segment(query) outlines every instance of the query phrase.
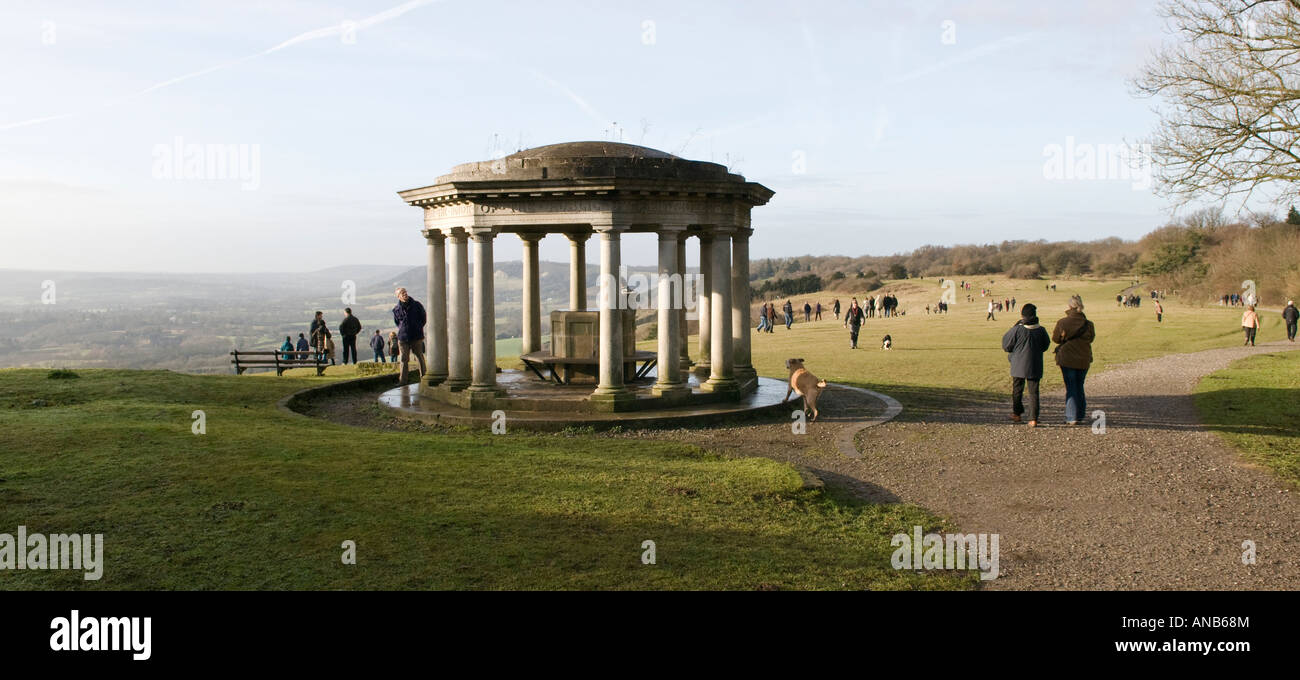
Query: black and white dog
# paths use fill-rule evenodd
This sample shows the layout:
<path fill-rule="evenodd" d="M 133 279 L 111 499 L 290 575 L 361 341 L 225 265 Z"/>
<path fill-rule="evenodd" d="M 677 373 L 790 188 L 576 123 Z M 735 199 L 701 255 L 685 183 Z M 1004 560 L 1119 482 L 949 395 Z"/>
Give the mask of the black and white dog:
<path fill-rule="evenodd" d="M 888 334 L 883 337 L 882 342 L 882 349 L 886 350 L 890 350 L 892 346 L 892 337 Z"/>

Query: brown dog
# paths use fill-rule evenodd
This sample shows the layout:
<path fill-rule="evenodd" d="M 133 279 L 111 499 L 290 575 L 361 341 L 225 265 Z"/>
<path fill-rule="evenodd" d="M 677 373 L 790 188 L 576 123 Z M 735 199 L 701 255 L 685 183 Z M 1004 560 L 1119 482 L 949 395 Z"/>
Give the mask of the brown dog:
<path fill-rule="evenodd" d="M 826 381 L 817 378 L 804 367 L 802 358 L 792 358 L 786 360 L 786 366 L 790 373 L 789 386 L 785 399 L 789 399 L 792 391 L 804 398 L 805 412 L 811 411 L 813 422 L 818 418 L 817 400 L 820 394 L 827 386 Z"/>

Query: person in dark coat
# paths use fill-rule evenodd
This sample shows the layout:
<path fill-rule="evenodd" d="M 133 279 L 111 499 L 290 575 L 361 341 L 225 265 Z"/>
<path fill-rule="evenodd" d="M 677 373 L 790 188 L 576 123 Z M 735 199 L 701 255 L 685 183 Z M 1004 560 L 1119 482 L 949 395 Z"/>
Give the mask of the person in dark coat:
<path fill-rule="evenodd" d="M 860 330 L 864 317 L 864 311 L 858 304 L 855 297 L 846 311 L 845 318 L 845 326 L 850 330 L 851 349 L 856 349 Z"/>
<path fill-rule="evenodd" d="M 342 364 L 347 365 L 351 356 L 351 363 L 356 364 L 359 358 L 357 352 L 356 339 L 362 328 L 360 321 L 352 313 L 351 308 L 345 308 L 345 317 L 339 326 L 339 331 L 342 338 L 343 352 Z"/>
<path fill-rule="evenodd" d="M 1035 305 L 1027 303 L 1022 309 L 1020 320 L 1003 335 L 1002 348 L 1008 355 L 1012 380 L 1012 422 L 1022 422 L 1022 416 L 1027 415 L 1029 427 L 1036 427 L 1039 419 L 1039 386 L 1043 373 L 1043 354 L 1051 345 L 1051 340 L 1047 332 L 1039 323 Z"/>
<path fill-rule="evenodd" d="M 783 307 L 783 311 L 785 323 L 788 331 L 794 321 L 792 301 L 787 300 Z"/>
<path fill-rule="evenodd" d="M 379 330 L 376 330 L 369 343 L 374 353 L 375 358 L 373 362 L 380 363 L 386 363 L 385 350 L 385 341 Z"/>
<path fill-rule="evenodd" d="M 310 349 L 310 345 L 303 333 L 300 333 L 296 344 L 296 352 L 308 352 Z M 304 354 L 299 354 L 294 358 L 305 359 L 310 358 Z"/>
<path fill-rule="evenodd" d="M 1287 305 L 1281 313 L 1286 325 L 1288 341 L 1294 342 L 1297 335 L 1297 322 L 1300 321 L 1300 312 L 1295 305 L 1294 301 L 1288 301 Z"/>
<path fill-rule="evenodd" d="M 399 374 L 399 384 L 406 384 L 408 377 L 408 367 L 410 356 L 414 352 L 419 365 L 420 377 L 426 374 L 424 354 L 424 331 L 426 320 L 426 314 L 422 305 L 408 294 L 405 288 L 397 288 L 395 292 L 398 302 L 392 310 L 394 322 L 397 327 L 397 339 L 399 344 L 401 360 Z"/>
<path fill-rule="evenodd" d="M 322 312 L 317 311 L 315 319 L 312 324 L 311 337 L 311 343 L 319 362 L 329 361 L 328 348 L 332 341 L 332 335 L 328 328 L 327 324 L 323 318 Z"/>
<path fill-rule="evenodd" d="M 1079 420 L 1087 417 L 1084 383 L 1092 358 L 1091 345 L 1095 338 L 1095 326 L 1084 316 L 1082 299 L 1076 295 L 1071 297 L 1064 317 L 1058 320 L 1052 334 L 1052 341 L 1058 345 L 1056 349 L 1056 362 L 1061 369 L 1066 388 L 1065 420 L 1067 425 L 1076 425 Z"/>

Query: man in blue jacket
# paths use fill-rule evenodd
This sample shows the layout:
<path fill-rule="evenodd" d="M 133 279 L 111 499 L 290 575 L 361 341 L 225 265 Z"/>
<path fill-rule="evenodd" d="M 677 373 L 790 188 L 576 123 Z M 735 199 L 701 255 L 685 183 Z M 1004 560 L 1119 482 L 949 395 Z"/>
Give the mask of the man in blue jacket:
<path fill-rule="evenodd" d="M 399 384 L 408 384 L 408 365 L 411 354 L 414 353 L 419 364 L 419 375 L 423 376 L 426 371 L 424 355 L 424 329 L 426 322 L 426 314 L 422 305 L 408 294 L 405 288 L 397 288 L 395 292 L 399 303 L 392 309 L 394 322 L 397 327 L 397 338 L 400 351 L 400 359 Z"/>
<path fill-rule="evenodd" d="M 1051 346 L 1051 339 L 1047 331 L 1039 324 L 1035 305 L 1027 303 L 1022 309 L 1020 320 L 1003 335 L 1002 346 L 1008 357 L 1012 379 L 1012 399 L 1013 413 L 1010 420 L 1017 423 L 1022 422 L 1022 415 L 1027 414 L 1029 427 L 1036 427 L 1039 416 L 1039 384 L 1043 374 L 1043 354 Z M 1022 399 L 1027 391 L 1028 399 Z"/>

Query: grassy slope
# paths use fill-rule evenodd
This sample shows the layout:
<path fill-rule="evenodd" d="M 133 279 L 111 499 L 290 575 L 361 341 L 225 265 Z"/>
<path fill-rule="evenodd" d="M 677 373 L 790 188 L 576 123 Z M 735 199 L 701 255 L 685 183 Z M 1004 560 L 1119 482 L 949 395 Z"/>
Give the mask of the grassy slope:
<path fill-rule="evenodd" d="M 1203 422 L 1251 460 L 1268 466 L 1283 478 L 1300 484 L 1300 352 L 1282 352 L 1255 356 L 1235 362 L 1228 368 L 1206 377 L 1197 387 L 1196 403 Z"/>
<path fill-rule="evenodd" d="M 553 435 L 389 432 L 339 426 L 278 411 L 275 400 L 318 379 L 265 379 L 109 370 L 82 371 L 80 380 L 50 380 L 44 371 L 0 369 L 0 533 L 13 533 L 21 523 L 34 532 L 93 532 L 105 534 L 106 563 L 104 580 L 87 583 L 78 572 L 0 571 L 0 589 L 33 588 L 179 589 L 456 588 L 939 588 L 972 587 L 969 575 L 896 573 L 889 565 L 891 535 L 917 524 L 936 529 L 935 519 L 912 507 L 853 505 L 804 489 L 791 467 L 763 459 L 724 460 L 683 445 L 647 442 L 615 449 L 598 437 Z M 340 564 L 341 542 L 357 541 L 358 566 Z M 658 564 L 641 565 L 641 543 L 656 540 Z M 191 434 L 191 412 L 206 411 L 207 434 Z"/>
<path fill-rule="evenodd" d="M 768 583 L 785 587 L 964 587 L 972 583 L 943 574 L 899 574 L 888 567 L 889 536 L 916 523 L 934 527 L 936 521 L 911 508 L 848 505 L 802 489 L 792 469 L 766 460 L 723 461 L 681 445 L 645 443 L 615 451 L 600 437 L 403 433 L 360 430 L 282 414 L 273 407 L 277 398 L 305 385 L 349 376 L 352 367 L 334 367 L 325 378 L 244 379 L 228 376 L 193 377 L 160 372 L 88 371 L 81 380 L 55 381 L 36 371 L 0 371 L 0 531 L 25 524 L 35 531 L 103 531 L 109 553 L 107 577 L 97 584 L 60 572 L 6 572 L 0 587 L 203 588 L 749 588 Z M 858 351 L 848 351 L 847 333 L 833 319 L 753 337 L 755 364 L 763 375 L 783 377 L 785 357 L 805 357 L 811 370 L 828 380 L 872 386 L 900 397 L 912 418 L 949 407 L 958 400 L 1002 398 L 1007 366 L 998 341 L 1015 314 L 984 322 L 984 300 L 959 304 L 947 316 L 926 316 L 923 307 L 939 297 L 938 280 L 898 282 L 908 317 L 868 320 Z M 1240 310 L 1166 303 L 1166 324 L 1156 326 L 1149 304 L 1138 310 L 1116 309 L 1113 298 L 1125 282 L 1058 282 L 1058 293 L 1044 293 L 1042 283 L 995 280 L 997 294 L 1035 303 L 1049 328 L 1071 292 L 1082 293 L 1100 335 L 1094 350 L 1099 365 L 1238 343 Z M 358 541 L 360 564 L 353 569 L 339 564 L 339 543 L 347 538 Z M 657 540 L 659 565 L 640 565 L 640 543 Z M 207 411 L 208 435 L 190 435 L 190 411 Z M 1268 313 L 1260 339 L 1281 336 L 1276 314 Z M 897 350 L 883 353 L 874 345 L 885 332 L 893 335 Z M 1059 373 L 1048 368 L 1045 389 L 1059 386 Z M 830 303 L 833 294 L 794 297 Z M 34 398 L 52 405 L 32 409 Z"/>

